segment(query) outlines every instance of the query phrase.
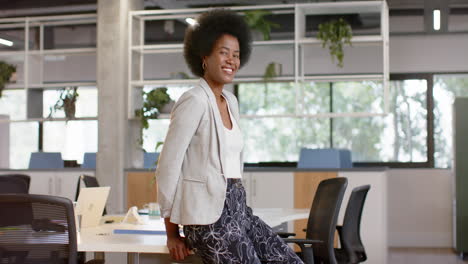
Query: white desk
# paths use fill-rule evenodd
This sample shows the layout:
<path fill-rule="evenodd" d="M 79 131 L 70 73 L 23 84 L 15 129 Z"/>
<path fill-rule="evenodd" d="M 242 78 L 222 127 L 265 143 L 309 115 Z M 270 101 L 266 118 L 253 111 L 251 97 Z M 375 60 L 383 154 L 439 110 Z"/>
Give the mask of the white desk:
<path fill-rule="evenodd" d="M 83 228 L 79 234 L 78 245 L 78 251 L 89 252 L 95 252 L 97 258 L 103 257 L 105 252 L 127 252 L 127 263 L 138 263 L 138 253 L 150 253 L 169 254 L 168 250 L 166 246 L 166 235 L 152 235 L 130 234 L 113 234 L 113 229 L 131 229 L 164 230 L 164 223 L 162 219 L 158 220 L 151 220 L 146 216 L 142 216 L 148 223 L 144 225 L 120 224 L 104 224 L 100 226 L 91 228 Z M 288 209 L 273 208 L 269 209 L 254 209 L 254 214 L 258 216 L 269 225 L 274 227 L 284 222 L 300 219 L 308 218 L 309 213 L 309 209 Z"/>

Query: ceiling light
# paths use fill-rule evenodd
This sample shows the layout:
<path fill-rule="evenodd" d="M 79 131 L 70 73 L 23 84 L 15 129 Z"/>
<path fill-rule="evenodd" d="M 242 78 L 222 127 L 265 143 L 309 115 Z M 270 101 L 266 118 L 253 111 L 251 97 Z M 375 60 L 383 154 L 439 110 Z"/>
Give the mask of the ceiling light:
<path fill-rule="evenodd" d="M 13 42 L 5 39 L 0 38 L 0 44 L 6 45 L 7 46 L 11 46 L 9 47 L 13 46 Z"/>
<path fill-rule="evenodd" d="M 185 20 L 189 25 L 193 26 L 197 24 L 198 24 L 196 20 L 192 18 L 186 18 Z"/>
<path fill-rule="evenodd" d="M 435 9 L 434 11 L 433 9 L 433 29 L 437 31 L 440 30 L 441 17 L 441 13 L 439 9 Z"/>

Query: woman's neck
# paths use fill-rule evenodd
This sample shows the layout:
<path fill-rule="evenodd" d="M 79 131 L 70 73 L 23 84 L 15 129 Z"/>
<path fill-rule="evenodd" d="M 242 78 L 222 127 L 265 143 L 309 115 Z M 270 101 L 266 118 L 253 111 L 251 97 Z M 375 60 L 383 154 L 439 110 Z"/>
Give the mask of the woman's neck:
<path fill-rule="evenodd" d="M 217 83 L 212 81 L 207 78 L 204 77 L 205 82 L 206 81 L 213 92 L 217 100 L 222 101 L 222 92 L 224 85 L 222 84 Z"/>

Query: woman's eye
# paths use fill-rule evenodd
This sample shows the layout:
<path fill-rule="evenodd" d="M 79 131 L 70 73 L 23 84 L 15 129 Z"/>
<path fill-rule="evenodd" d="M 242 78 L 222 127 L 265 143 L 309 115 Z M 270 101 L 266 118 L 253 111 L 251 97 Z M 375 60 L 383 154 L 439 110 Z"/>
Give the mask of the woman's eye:
<path fill-rule="evenodd" d="M 237 54 L 233 55 L 234 58 L 238 58 L 241 57 Z"/>

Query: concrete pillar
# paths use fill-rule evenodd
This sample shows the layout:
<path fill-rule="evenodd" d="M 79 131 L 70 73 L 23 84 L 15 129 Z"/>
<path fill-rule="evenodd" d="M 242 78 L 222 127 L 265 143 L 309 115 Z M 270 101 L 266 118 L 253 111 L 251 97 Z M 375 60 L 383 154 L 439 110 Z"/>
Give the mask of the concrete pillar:
<path fill-rule="evenodd" d="M 125 176 L 124 169 L 130 167 L 135 155 L 139 152 L 137 143 L 139 122 L 128 120 L 127 113 L 128 83 L 127 79 L 128 63 L 128 51 L 127 47 L 128 37 L 128 12 L 132 10 L 143 10 L 143 0 L 98 0 L 97 41 L 97 75 L 98 97 L 98 146 L 96 176 L 102 186 L 112 186 L 107 207 L 110 213 L 123 212 L 126 208 L 125 199 L 126 187 L 124 182 Z"/>
<path fill-rule="evenodd" d="M 7 169 L 11 168 L 10 167 L 10 135 L 10 129 L 9 116 L 7 115 L 0 115 L 0 168 Z"/>

